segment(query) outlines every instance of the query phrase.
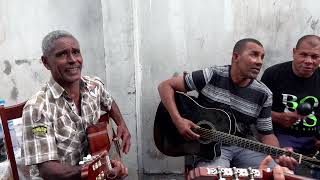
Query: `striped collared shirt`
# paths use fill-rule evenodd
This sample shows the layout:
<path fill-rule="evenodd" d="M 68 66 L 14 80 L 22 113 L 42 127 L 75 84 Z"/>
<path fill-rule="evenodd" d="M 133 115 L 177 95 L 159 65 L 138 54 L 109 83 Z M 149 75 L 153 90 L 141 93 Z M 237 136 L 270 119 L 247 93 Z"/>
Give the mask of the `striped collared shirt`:
<path fill-rule="evenodd" d="M 57 160 L 64 164 L 76 165 L 87 153 L 87 149 L 88 147 L 85 135 L 85 131 L 87 127 L 98 122 L 102 110 L 105 111 L 109 111 L 113 100 L 110 94 L 106 91 L 101 82 L 97 77 L 93 78 L 86 76 L 82 76 L 80 85 L 81 105 L 81 115 L 77 110 L 76 105 L 65 90 L 56 82 L 51 78 L 49 82 L 44 85 L 44 87 L 31 98 L 24 107 L 22 121 L 23 119 L 23 152 L 26 165 L 33 165 L 52 160 Z M 36 166 L 31 166 L 30 172 L 31 176 L 38 176 L 38 171 Z"/>

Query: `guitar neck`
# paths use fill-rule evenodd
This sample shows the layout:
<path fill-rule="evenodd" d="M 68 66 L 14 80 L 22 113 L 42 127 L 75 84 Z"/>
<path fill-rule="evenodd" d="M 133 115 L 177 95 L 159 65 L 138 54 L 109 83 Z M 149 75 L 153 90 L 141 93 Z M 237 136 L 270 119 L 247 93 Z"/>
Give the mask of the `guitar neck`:
<path fill-rule="evenodd" d="M 114 143 L 115 149 L 117 153 L 116 153 L 118 157 L 119 161 L 120 160 L 122 159 L 121 146 L 120 140 L 118 136 L 117 138 L 117 135 L 113 127 L 111 125 L 112 133 L 112 138 L 113 136 L 112 140 Z"/>
<path fill-rule="evenodd" d="M 202 135 L 201 133 L 199 134 L 205 138 L 211 137 L 210 138 L 210 140 L 212 140 L 226 144 L 233 145 L 247 149 L 259 152 L 277 157 L 284 155 L 291 157 L 292 157 L 297 160 L 299 164 L 301 163 L 307 165 L 311 165 L 315 167 L 319 167 L 320 161 L 294 152 L 290 152 L 277 147 L 272 146 L 268 145 L 255 141 L 243 138 L 233 135 L 218 131 L 214 130 L 210 130 L 202 128 L 200 128 L 200 132 L 202 131 Z"/>

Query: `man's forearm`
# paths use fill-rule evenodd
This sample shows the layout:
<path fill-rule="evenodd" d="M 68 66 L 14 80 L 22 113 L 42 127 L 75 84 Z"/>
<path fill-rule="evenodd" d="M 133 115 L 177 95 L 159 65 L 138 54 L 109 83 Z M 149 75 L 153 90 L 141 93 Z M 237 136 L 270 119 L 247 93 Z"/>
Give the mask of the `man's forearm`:
<path fill-rule="evenodd" d="M 181 119 L 181 116 L 177 108 L 174 96 L 175 93 L 175 89 L 170 85 L 170 81 L 164 81 L 166 82 L 162 82 L 158 87 L 158 91 L 162 102 L 168 111 L 171 117 L 174 124 L 176 124 L 179 119 Z M 185 90 L 184 86 L 182 90 L 185 91 Z"/>
<path fill-rule="evenodd" d="M 280 146 L 279 142 L 277 138 L 274 134 L 264 135 L 259 134 L 258 137 L 260 141 L 261 142 L 265 144 L 277 147 L 281 147 Z"/>
<path fill-rule="evenodd" d="M 282 119 L 282 112 L 278 112 L 272 111 L 272 122 L 275 123 L 279 124 L 279 121 L 283 120 Z"/>
<path fill-rule="evenodd" d="M 122 116 L 119 108 L 115 101 L 113 101 L 111 107 L 110 113 L 110 117 L 113 119 L 118 126 L 124 123 L 125 123 Z"/>
<path fill-rule="evenodd" d="M 61 162 L 55 161 L 49 161 L 37 165 L 40 173 L 40 175 L 43 179 L 54 180 L 60 179 L 63 180 L 69 180 L 67 179 L 74 180 L 72 179 L 76 180 L 81 179 L 81 172 L 82 168 L 79 166 L 72 166 L 60 163 Z"/>
<path fill-rule="evenodd" d="M 185 83 L 184 76 L 177 76 L 170 79 L 164 81 L 159 84 L 158 89 L 159 94 L 162 102 L 168 111 L 171 117 L 174 124 L 176 124 L 178 120 L 182 119 L 181 118 L 180 114 L 178 111 L 174 97 L 175 91 L 178 91 L 187 92 L 187 87 L 186 89 Z"/>

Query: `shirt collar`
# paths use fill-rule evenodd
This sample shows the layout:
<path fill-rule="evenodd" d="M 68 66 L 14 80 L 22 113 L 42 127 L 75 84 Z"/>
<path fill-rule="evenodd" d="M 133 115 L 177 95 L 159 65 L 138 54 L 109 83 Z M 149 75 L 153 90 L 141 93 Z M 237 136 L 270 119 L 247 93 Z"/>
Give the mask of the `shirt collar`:
<path fill-rule="evenodd" d="M 88 82 L 82 77 L 81 76 L 80 87 L 80 92 L 81 90 L 85 90 L 89 91 L 90 90 L 89 87 Z"/>
<path fill-rule="evenodd" d="M 55 99 L 59 98 L 63 93 L 66 90 L 56 82 L 53 78 L 54 77 L 51 77 L 48 83 L 48 86 L 52 94 Z"/>
<path fill-rule="evenodd" d="M 48 83 L 48 86 L 54 98 L 56 99 L 62 96 L 65 91 L 66 95 L 67 93 L 63 87 L 56 82 L 53 78 L 54 77 L 51 77 Z M 80 86 L 80 90 L 82 89 L 89 90 L 88 85 L 88 84 L 81 76 Z"/>

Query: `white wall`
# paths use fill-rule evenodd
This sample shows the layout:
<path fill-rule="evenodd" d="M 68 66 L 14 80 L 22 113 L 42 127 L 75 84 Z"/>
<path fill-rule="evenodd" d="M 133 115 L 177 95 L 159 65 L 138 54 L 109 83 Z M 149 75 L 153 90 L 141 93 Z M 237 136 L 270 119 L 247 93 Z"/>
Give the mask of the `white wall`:
<path fill-rule="evenodd" d="M 155 148 L 153 141 L 153 124 L 155 112 L 159 101 L 157 86 L 160 82 L 177 73 L 194 70 L 215 64 L 221 65 L 230 63 L 232 49 L 235 42 L 241 38 L 252 37 L 261 41 L 266 48 L 265 68 L 276 63 L 291 60 L 291 52 L 298 38 L 305 34 L 320 34 L 320 13 L 318 9 L 320 2 L 316 0 L 205 0 L 73 0 L 66 1 L 60 0 L 31 0 L 27 1 L 11 0 L 0 0 L 0 98 L 6 99 L 9 105 L 26 100 L 38 90 L 42 84 L 48 80 L 49 74 L 40 62 L 41 50 L 40 46 L 43 36 L 54 29 L 64 29 L 71 32 L 79 39 L 85 63 L 84 74 L 96 75 L 102 78 L 107 87 L 115 98 L 124 116 L 132 135 L 132 145 L 130 153 L 124 158 L 129 168 L 131 179 L 138 179 L 137 171 L 152 175 L 156 173 L 181 173 L 183 168 L 182 159 L 166 157 Z"/>
<path fill-rule="evenodd" d="M 103 26 L 106 70 L 107 74 L 107 86 L 120 108 L 127 125 L 129 127 L 132 138 L 131 139 L 131 146 L 129 154 L 126 156 L 125 161 L 129 169 L 130 179 L 138 179 L 138 167 L 139 169 L 138 158 L 137 128 L 136 107 L 136 92 L 135 69 L 134 49 L 133 20 L 133 6 L 131 1 L 123 0 L 112 0 L 108 1 L 102 1 Z"/>
<path fill-rule="evenodd" d="M 27 100 L 30 96 L 34 94 L 49 77 L 49 73 L 43 66 L 40 61 L 41 53 L 41 40 L 48 32 L 59 29 L 63 29 L 69 31 L 79 40 L 84 58 L 84 73 L 100 76 L 105 82 L 106 74 L 104 60 L 103 33 L 101 7 L 100 0 L 87 1 L 69 0 L 71 1 L 55 0 L 57 1 L 43 0 L 18 1 L 12 0 L 0 0 L 0 93 L 0 97 L 6 100 L 8 105 Z"/>

